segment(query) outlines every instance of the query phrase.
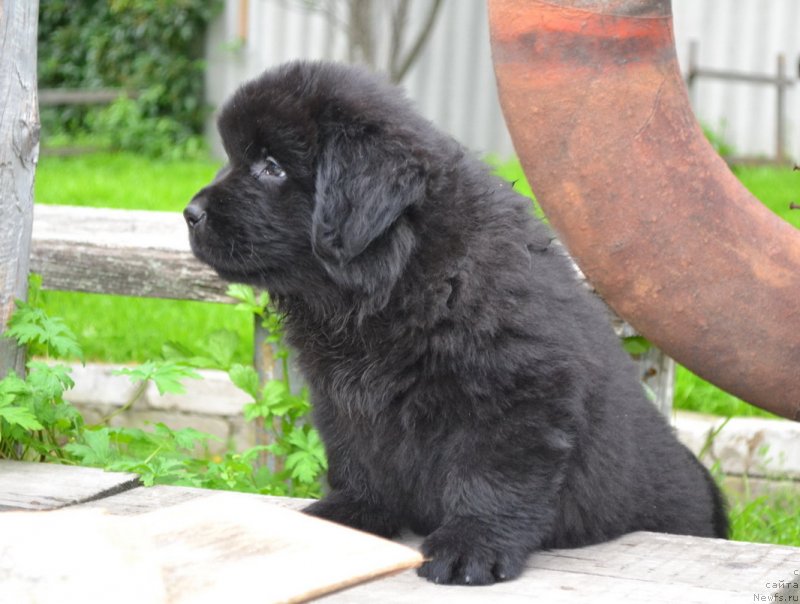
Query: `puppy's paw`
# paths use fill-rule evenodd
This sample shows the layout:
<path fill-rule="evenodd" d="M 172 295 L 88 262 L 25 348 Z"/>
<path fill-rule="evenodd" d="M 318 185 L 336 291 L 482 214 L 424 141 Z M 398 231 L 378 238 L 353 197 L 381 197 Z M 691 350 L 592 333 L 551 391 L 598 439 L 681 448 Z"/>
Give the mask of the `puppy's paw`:
<path fill-rule="evenodd" d="M 356 499 L 341 491 L 334 491 L 325 498 L 314 503 L 303 509 L 304 513 L 321 518 L 380 536 L 390 538 L 396 535 L 400 528 L 399 522 L 388 512 L 378 507 Z"/>
<path fill-rule="evenodd" d="M 445 525 L 436 530 L 423 542 L 422 552 L 426 560 L 418 570 L 418 575 L 435 583 L 446 584 L 477 585 L 486 585 L 515 578 L 522 572 L 527 556 L 526 552 L 516 544 L 512 543 L 505 544 L 499 541 L 492 531 L 476 527 L 474 522 L 453 522 Z"/>

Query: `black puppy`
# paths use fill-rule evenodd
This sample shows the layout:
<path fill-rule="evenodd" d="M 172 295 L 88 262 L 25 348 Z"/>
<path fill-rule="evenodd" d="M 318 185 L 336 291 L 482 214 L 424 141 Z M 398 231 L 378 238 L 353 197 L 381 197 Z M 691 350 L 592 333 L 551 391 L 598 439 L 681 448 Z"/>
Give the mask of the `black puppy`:
<path fill-rule="evenodd" d="M 706 470 L 676 438 L 644 394 L 632 364 L 615 337 L 602 304 L 579 285 L 568 260 L 552 242 L 551 232 L 531 216 L 530 204 L 456 143 L 414 112 L 399 90 L 361 69 L 333 64 L 300 62 L 277 68 L 242 86 L 225 105 L 217 122 L 230 163 L 184 210 L 194 252 L 226 279 L 264 286 L 285 316 L 285 329 L 312 392 L 314 418 L 328 453 L 330 493 L 306 512 L 387 537 L 406 527 L 427 535 L 420 575 L 440 583 L 486 584 L 518 576 L 530 551 L 591 544 L 637 529 L 725 538 L 727 522 L 720 494 Z"/>

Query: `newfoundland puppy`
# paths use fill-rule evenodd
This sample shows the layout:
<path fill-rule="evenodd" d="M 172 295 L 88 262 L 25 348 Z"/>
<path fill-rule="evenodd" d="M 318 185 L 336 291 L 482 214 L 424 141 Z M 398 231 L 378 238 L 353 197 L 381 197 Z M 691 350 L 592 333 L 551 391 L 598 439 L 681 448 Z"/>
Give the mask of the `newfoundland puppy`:
<path fill-rule="evenodd" d="M 644 393 L 634 367 L 612 331 L 604 305 L 579 284 L 570 262 L 547 227 L 532 217 L 531 204 L 459 144 L 415 113 L 401 91 L 363 69 L 328 63 L 294 62 L 269 71 L 242 86 L 223 106 L 217 123 L 229 161 L 213 182 L 198 192 L 184 212 L 194 253 L 227 280 L 264 287 L 285 317 L 285 330 L 311 391 L 314 420 L 328 453 L 330 494 L 305 509 L 310 514 L 390 538 L 406 527 L 427 536 L 422 547 L 426 560 L 418 574 L 437 583 L 486 584 L 517 577 L 531 551 L 596 543 L 638 530 L 725 538 L 727 523 L 722 498 L 708 472 L 676 438 Z"/>

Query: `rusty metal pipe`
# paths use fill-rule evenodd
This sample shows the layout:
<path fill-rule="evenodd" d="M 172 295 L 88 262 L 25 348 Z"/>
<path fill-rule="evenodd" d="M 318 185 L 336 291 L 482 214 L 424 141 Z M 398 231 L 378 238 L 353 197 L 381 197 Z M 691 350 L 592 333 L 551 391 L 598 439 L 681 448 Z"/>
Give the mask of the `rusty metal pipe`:
<path fill-rule="evenodd" d="M 590 281 L 613 309 L 662 350 L 704 378 L 754 405 L 800 421 L 800 232 L 770 212 L 739 183 L 706 140 L 692 113 L 675 55 L 670 0 L 489 0 L 492 50 L 502 107 L 518 154 L 538 200 L 552 224 Z"/>

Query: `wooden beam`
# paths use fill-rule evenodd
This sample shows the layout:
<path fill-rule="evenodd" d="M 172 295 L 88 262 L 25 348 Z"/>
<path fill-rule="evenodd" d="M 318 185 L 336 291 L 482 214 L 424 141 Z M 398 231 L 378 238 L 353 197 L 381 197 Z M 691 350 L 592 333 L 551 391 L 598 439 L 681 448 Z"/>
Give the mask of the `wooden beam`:
<path fill-rule="evenodd" d="M 33 185 L 35 169 L 38 158 L 40 129 L 37 102 L 36 53 L 38 0 L 6 0 L 0 9 L 0 97 L 2 104 L 0 119 L 0 332 L 4 331 L 8 320 L 14 308 L 14 300 L 26 298 L 33 203 Z M 24 352 L 10 340 L 0 337 L 0 378 L 12 369 L 20 374 L 24 369 Z"/>
<path fill-rule="evenodd" d="M 784 585 L 784 596 L 796 591 L 788 591 L 796 581 L 800 548 L 644 532 L 634 532 L 605 543 L 574 549 L 558 549 L 536 552 L 528 560 L 523 574 L 517 580 L 488 587 L 474 588 L 435 585 L 418 578 L 413 570 L 374 582 L 356 586 L 326 598 L 325 603 L 368 604 L 379 602 L 389 604 L 488 602 L 504 603 L 533 601 L 613 603 L 624 602 L 687 603 L 775 601 L 775 594 Z M 142 514 L 152 509 L 168 510 L 172 506 L 210 496 L 207 490 L 157 486 L 149 489 L 139 488 L 80 506 L 84 508 L 102 508 L 113 514 Z M 294 509 L 301 509 L 308 501 L 266 497 L 266 501 Z M 398 541 L 410 547 L 419 547 L 422 539 L 406 532 Z M 239 494 L 244 499 L 258 496 Z"/>
<path fill-rule="evenodd" d="M 136 98 L 139 92 L 133 91 L 128 91 L 121 89 L 68 89 L 56 88 L 54 89 L 43 89 L 39 91 L 39 105 L 44 106 L 67 105 L 85 105 L 108 104 L 121 97 Z"/>
<path fill-rule="evenodd" d="M 242 44 L 246 44 L 248 39 L 249 27 L 249 4 L 248 0 L 239 0 L 237 32 L 239 40 Z"/>
<path fill-rule="evenodd" d="M 30 270 L 43 276 L 43 289 L 216 302 L 233 302 L 225 293 L 228 284 L 221 280 L 214 271 L 194 258 L 189 247 L 187 228 L 181 215 L 176 212 L 158 212 L 41 205 L 36 204 Z"/>
<path fill-rule="evenodd" d="M 34 463 L 0 460 L 0 474 L 2 478 L 0 492 L 0 510 L 50 510 L 104 498 L 138 487 L 140 483 L 137 474 L 108 472 L 96 468 L 72 467 L 53 464 Z"/>

